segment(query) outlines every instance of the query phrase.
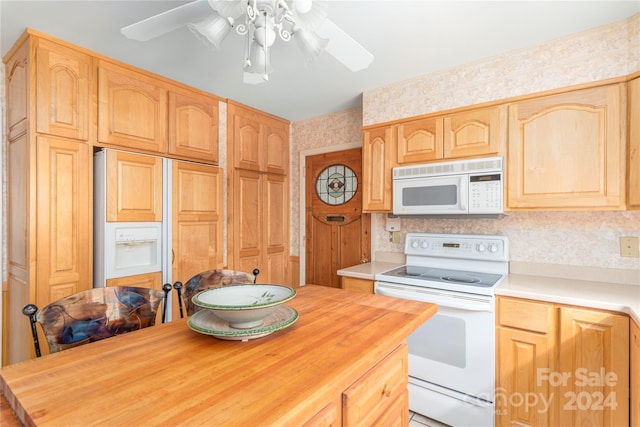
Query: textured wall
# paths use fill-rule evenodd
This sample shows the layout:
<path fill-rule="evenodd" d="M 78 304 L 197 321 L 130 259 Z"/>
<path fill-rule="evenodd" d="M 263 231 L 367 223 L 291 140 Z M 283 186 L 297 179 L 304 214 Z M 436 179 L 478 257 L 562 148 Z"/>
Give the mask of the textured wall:
<path fill-rule="evenodd" d="M 362 118 L 356 117 L 356 110 L 316 118 L 294 123 L 292 129 L 292 209 L 292 254 L 299 254 L 298 195 L 298 154 L 302 150 L 361 140 L 360 126 L 404 118 L 457 107 L 469 105 L 619 76 L 640 70 L 640 14 L 627 20 L 494 57 L 368 91 L 363 94 Z M 627 269 L 640 269 L 640 260 L 619 257 L 619 236 L 640 236 L 640 212 L 518 212 L 509 214 L 500 219 L 402 219 L 402 235 L 408 231 L 502 234 L 511 238 L 511 260 L 540 263 Z M 391 244 L 383 227 L 384 215 L 376 213 L 372 233 L 372 251 L 402 252 L 403 244 Z"/>

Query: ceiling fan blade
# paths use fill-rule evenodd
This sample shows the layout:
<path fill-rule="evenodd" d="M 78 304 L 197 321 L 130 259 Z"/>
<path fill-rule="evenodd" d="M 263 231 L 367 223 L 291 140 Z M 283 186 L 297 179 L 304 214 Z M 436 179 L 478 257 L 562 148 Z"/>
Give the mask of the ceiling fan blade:
<path fill-rule="evenodd" d="M 141 41 L 147 41 L 154 38 L 184 26 L 191 22 L 199 19 L 208 13 L 213 12 L 207 0 L 196 0 L 196 1 L 182 5 L 122 28 L 121 33 L 130 39 Z"/>
<path fill-rule="evenodd" d="M 350 70 L 356 72 L 367 68 L 372 63 L 374 56 L 350 36 L 331 21 L 327 19 L 319 28 L 316 32 L 320 37 L 329 39 L 329 42 L 325 50 L 346 66 Z"/>

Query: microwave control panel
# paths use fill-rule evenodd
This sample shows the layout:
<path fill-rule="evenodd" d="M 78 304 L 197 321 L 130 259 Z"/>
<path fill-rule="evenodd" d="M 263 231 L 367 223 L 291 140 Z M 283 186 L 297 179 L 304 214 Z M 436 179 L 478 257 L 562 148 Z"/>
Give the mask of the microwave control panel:
<path fill-rule="evenodd" d="M 469 176 L 469 213 L 501 213 L 503 210 L 503 188 L 502 173 L 489 173 L 491 174 L 473 175 Z"/>

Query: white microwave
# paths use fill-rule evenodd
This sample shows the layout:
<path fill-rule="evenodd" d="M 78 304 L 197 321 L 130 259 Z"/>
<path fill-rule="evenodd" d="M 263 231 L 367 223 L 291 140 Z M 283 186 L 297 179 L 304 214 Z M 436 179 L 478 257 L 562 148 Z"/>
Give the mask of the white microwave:
<path fill-rule="evenodd" d="M 494 215 L 504 213 L 503 157 L 484 158 L 406 166 L 393 168 L 393 214 L 398 215 Z"/>

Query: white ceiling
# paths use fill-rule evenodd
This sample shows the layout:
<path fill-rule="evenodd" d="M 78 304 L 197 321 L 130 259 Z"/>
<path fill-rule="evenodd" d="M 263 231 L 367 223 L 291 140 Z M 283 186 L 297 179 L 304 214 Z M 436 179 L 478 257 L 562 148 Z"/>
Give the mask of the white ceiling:
<path fill-rule="evenodd" d="M 25 28 L 29 27 L 99 53 L 224 97 L 229 98 L 281 117 L 294 121 L 360 106 L 363 91 L 447 68 L 622 20 L 640 11 L 640 0 L 626 1 L 378 1 L 330 1 L 328 17 L 373 54 L 376 58 L 368 69 L 353 74 L 329 54 L 324 54 L 308 67 L 294 42 L 288 44 L 278 39 L 272 51 L 273 72 L 268 83 L 254 86 L 242 84 L 242 39 L 231 33 L 219 51 L 210 50 L 184 27 L 147 42 L 132 41 L 121 35 L 120 28 L 188 2 L 182 1 L 146 1 L 94 0 L 58 1 L 0 0 L 0 43 L 3 57 Z"/>

